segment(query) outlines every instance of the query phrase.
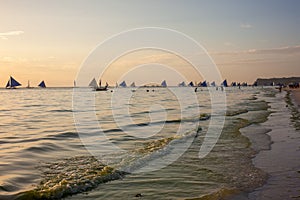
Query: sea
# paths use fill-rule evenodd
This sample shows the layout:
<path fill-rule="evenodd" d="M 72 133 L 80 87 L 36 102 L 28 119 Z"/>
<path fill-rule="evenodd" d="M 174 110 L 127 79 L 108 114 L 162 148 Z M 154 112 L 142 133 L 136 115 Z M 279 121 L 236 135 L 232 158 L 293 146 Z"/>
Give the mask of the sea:
<path fill-rule="evenodd" d="M 300 142 L 299 111 L 291 99 L 289 92 L 284 91 L 280 92 L 272 87 L 258 87 L 198 88 L 197 93 L 190 87 L 157 88 L 136 87 L 138 88 L 111 88 L 107 91 L 93 91 L 89 88 L 0 89 L 0 199 L 66 199 L 70 200 L 81 199 L 210 199 L 276 199 L 275 192 L 289 195 L 286 199 L 299 199 L 300 178 L 299 146 Z M 282 154 L 284 160 L 277 156 L 285 149 L 283 134 L 291 134 L 285 137 L 294 142 L 296 150 L 294 155 Z M 272 154 L 272 146 L 276 144 L 271 133 L 280 128 L 279 135 L 275 137 L 282 146 L 277 153 Z M 216 102 L 226 104 L 225 112 L 212 112 Z M 212 101 L 211 96 L 227 97 L 221 101 Z M 209 141 L 206 154 L 200 155 L 200 151 Z M 284 162 L 284 167 L 277 170 L 271 167 L 278 166 Z M 289 184 L 289 176 L 294 176 L 293 184 Z M 282 183 L 287 187 L 273 187 Z M 267 189 L 270 196 L 262 196 Z M 213 122 L 213 119 L 225 119 L 220 121 Z M 283 178 L 277 175 L 286 172 Z M 190 93 L 195 99 L 190 98 Z"/>

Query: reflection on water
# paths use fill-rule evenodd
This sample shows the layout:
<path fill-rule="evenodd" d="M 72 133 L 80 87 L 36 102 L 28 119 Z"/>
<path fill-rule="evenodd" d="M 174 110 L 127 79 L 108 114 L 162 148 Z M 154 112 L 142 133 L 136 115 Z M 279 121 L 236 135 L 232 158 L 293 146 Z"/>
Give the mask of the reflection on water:
<path fill-rule="evenodd" d="M 187 100 L 185 109 L 181 110 L 175 95 L 165 88 L 158 88 L 148 93 L 145 88 L 136 89 L 128 104 L 131 121 L 124 116 L 119 116 L 120 124 L 115 123 L 112 108 L 117 112 L 119 108 L 111 104 L 111 98 L 115 93 L 110 91 L 95 93 L 95 113 L 98 121 L 107 138 L 114 144 L 126 151 L 126 155 L 108 155 L 98 158 L 105 162 L 112 160 L 110 167 L 116 167 L 120 169 L 138 168 L 145 162 L 155 161 L 154 163 L 163 162 L 174 150 L 183 148 L 186 141 L 191 140 L 192 144 L 184 154 L 176 161 L 170 165 L 157 171 L 109 177 L 113 180 L 122 178 L 105 184 L 101 184 L 102 172 L 104 165 L 93 160 L 83 145 L 74 125 L 72 105 L 72 89 L 42 89 L 1 90 L 0 121 L 0 158 L 0 180 L 0 199 L 9 199 L 21 192 L 29 191 L 23 197 L 29 197 L 35 191 L 35 197 L 47 197 L 42 195 L 42 189 L 48 198 L 78 193 L 88 190 L 93 189 L 89 195 L 80 194 L 67 198 L 74 199 L 88 198 L 93 199 L 129 199 L 140 193 L 146 199 L 156 199 L 194 198 L 218 191 L 225 194 L 240 191 L 250 191 L 262 184 L 267 175 L 253 166 L 251 159 L 255 152 L 250 148 L 251 144 L 249 139 L 239 133 L 239 128 L 265 121 L 268 115 L 268 105 L 265 100 L 265 93 L 272 93 L 272 89 L 266 90 L 247 88 L 230 88 L 226 89 L 228 110 L 226 114 L 226 122 L 221 137 L 211 153 L 203 159 L 198 159 L 198 153 L 210 121 L 209 117 L 204 120 L 199 120 L 200 114 L 209 113 L 211 108 L 208 92 L 204 90 L 196 93 L 198 99 L 200 112 L 194 112 L 196 107 Z M 178 135 L 177 131 L 182 121 L 189 126 L 191 130 L 183 130 L 184 134 Z M 69 173 L 75 173 L 77 177 L 75 181 L 63 176 Z M 133 127 L 138 127 L 140 131 L 134 135 L 128 134 Z M 189 118 L 181 118 L 181 111 L 191 114 Z M 89 88 L 84 88 L 79 91 L 83 94 L 89 92 Z M 155 113 L 159 117 L 166 114 L 165 121 L 155 117 Z M 150 134 L 152 128 L 159 130 L 155 135 Z M 187 88 L 177 88 L 183 95 Z M 131 89 L 123 89 L 119 92 L 129 93 Z M 97 135 L 90 135 L 92 144 Z M 267 143 L 269 138 L 262 137 Z M 89 183 L 91 187 L 82 187 Z M 83 113 L 88 111 L 79 110 Z"/>

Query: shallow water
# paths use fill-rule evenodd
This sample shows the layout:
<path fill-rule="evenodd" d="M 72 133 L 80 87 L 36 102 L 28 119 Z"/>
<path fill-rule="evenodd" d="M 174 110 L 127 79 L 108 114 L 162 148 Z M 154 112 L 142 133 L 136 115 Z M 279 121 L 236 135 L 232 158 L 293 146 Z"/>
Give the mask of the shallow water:
<path fill-rule="evenodd" d="M 44 90 L 36 89 L 1 90 L 1 100 L 0 143 L 1 147 L 0 154 L 0 199 L 29 198 L 50 198 L 65 196 L 69 199 L 130 199 L 141 193 L 144 199 L 182 199 L 195 198 L 219 191 L 226 193 L 249 192 L 263 184 L 267 176 L 263 171 L 254 167 L 251 160 L 256 153 L 269 147 L 270 138 L 265 136 L 269 129 L 257 129 L 256 125 L 265 121 L 269 114 L 267 100 L 274 95 L 274 89 L 248 88 L 226 88 L 227 104 L 226 120 L 221 136 L 210 154 L 204 158 L 199 159 L 198 155 L 211 119 L 199 120 L 200 114 L 210 113 L 211 107 L 207 90 L 200 91 L 196 94 L 199 105 L 195 105 L 191 99 L 186 99 L 182 110 L 175 95 L 166 88 L 156 88 L 147 93 L 145 88 L 137 89 L 128 103 L 128 109 L 132 121 L 128 119 L 128 115 L 122 111 L 123 107 L 117 103 L 111 104 L 111 98 L 117 91 L 111 91 L 95 93 L 95 106 L 91 108 L 78 110 L 76 106 L 72 108 L 73 89 L 49 88 Z M 79 113 L 87 121 L 91 122 L 96 121 L 109 141 L 125 151 L 100 155 L 96 161 L 85 147 L 103 147 L 103 137 L 99 137 L 98 133 L 92 126 L 87 125 L 85 130 L 91 130 L 83 137 L 82 133 L 77 133 L 73 116 L 74 112 Z M 180 150 L 184 152 L 182 156 L 166 167 L 154 171 L 138 173 L 122 173 L 119 171 L 133 172 L 152 163 L 156 166 L 168 159 L 171 155 Z M 248 126 L 248 134 L 255 133 L 259 138 L 252 147 L 249 139 L 239 132 L 239 128 Z M 90 89 L 84 88 L 77 91 L 82 96 L 90 94 Z M 183 96 L 188 88 L 176 88 L 177 92 Z M 131 89 L 121 89 L 118 94 L 126 95 Z M 89 115 L 90 111 L 95 112 L 92 119 Z M 189 148 L 185 150 L 187 142 L 191 142 Z M 104 168 L 106 163 L 112 168 Z M 159 130 L 154 135 L 152 130 Z M 67 195 L 80 193 L 71 197 Z M 119 124 L 115 124 L 116 116 Z M 223 91 L 213 91 L 217 93 Z"/>
<path fill-rule="evenodd" d="M 271 108 L 269 109 L 273 112 L 265 123 L 261 124 L 261 127 L 271 130 L 267 133 L 272 141 L 272 143 L 269 150 L 265 149 L 256 156 L 254 160 L 255 165 L 265 171 L 269 174 L 269 178 L 264 186 L 255 190 L 254 192 L 249 195 L 250 199 L 282 199 L 291 200 L 300 198 L 300 176 L 299 172 L 300 167 L 300 163 L 299 159 L 300 155 L 300 149 L 299 145 L 300 139 L 300 134 L 298 125 L 300 118 L 296 117 L 298 114 L 293 105 L 288 101 L 290 93 L 280 93 L 274 98 L 270 98 L 269 100 Z M 279 101 L 285 98 L 287 102 Z"/>

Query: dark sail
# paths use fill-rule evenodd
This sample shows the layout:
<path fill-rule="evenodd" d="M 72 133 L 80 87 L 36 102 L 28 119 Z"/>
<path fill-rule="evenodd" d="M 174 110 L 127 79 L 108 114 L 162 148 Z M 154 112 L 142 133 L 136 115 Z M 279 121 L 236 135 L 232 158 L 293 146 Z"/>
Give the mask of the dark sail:
<path fill-rule="evenodd" d="M 191 81 L 189 84 L 190 87 L 194 87 L 194 83 Z"/>
<path fill-rule="evenodd" d="M 167 87 L 167 84 L 165 80 L 161 83 L 162 88 L 163 87 Z"/>
<path fill-rule="evenodd" d="M 42 88 L 46 88 L 45 82 L 43 80 L 38 86 Z"/>
<path fill-rule="evenodd" d="M 124 81 L 118 86 L 123 87 L 127 87 L 127 85 L 125 81 Z"/>
<path fill-rule="evenodd" d="M 207 87 L 207 85 L 206 81 L 205 81 L 201 83 L 201 87 Z"/>
<path fill-rule="evenodd" d="M 225 79 L 222 84 L 222 86 L 227 87 L 228 87 L 227 80 Z"/>
<path fill-rule="evenodd" d="M 6 88 L 13 88 L 17 86 L 21 86 L 21 84 L 12 77 L 10 75 L 10 78 L 6 86 Z"/>

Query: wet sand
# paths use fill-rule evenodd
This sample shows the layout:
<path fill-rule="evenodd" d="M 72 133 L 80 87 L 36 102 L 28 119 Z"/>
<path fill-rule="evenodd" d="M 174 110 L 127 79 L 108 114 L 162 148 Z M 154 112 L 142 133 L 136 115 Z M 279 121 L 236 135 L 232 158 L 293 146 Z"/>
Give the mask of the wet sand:
<path fill-rule="evenodd" d="M 291 90 L 291 96 L 295 104 L 297 104 L 298 110 L 300 107 L 300 89 L 293 89 L 295 90 Z"/>
<path fill-rule="evenodd" d="M 300 160 L 299 162 L 300 153 L 299 148 L 300 138 L 299 134 L 291 124 L 290 119 L 290 111 L 283 100 L 282 102 L 271 102 L 271 110 L 276 110 L 276 112 L 271 114 L 268 121 L 261 125 L 265 126 L 263 127 L 273 129 L 268 133 L 273 143 L 270 150 L 261 151 L 254 159 L 253 161 L 256 166 L 269 174 L 269 178 L 266 184 L 262 187 L 257 189 L 247 197 L 252 200 L 261 199 L 273 200 L 274 199 L 282 200 L 281 199 L 300 199 L 300 190 L 299 192 L 300 184 Z M 293 98 L 299 104 L 300 91 L 293 90 Z M 285 92 L 280 94 L 284 99 Z"/>

